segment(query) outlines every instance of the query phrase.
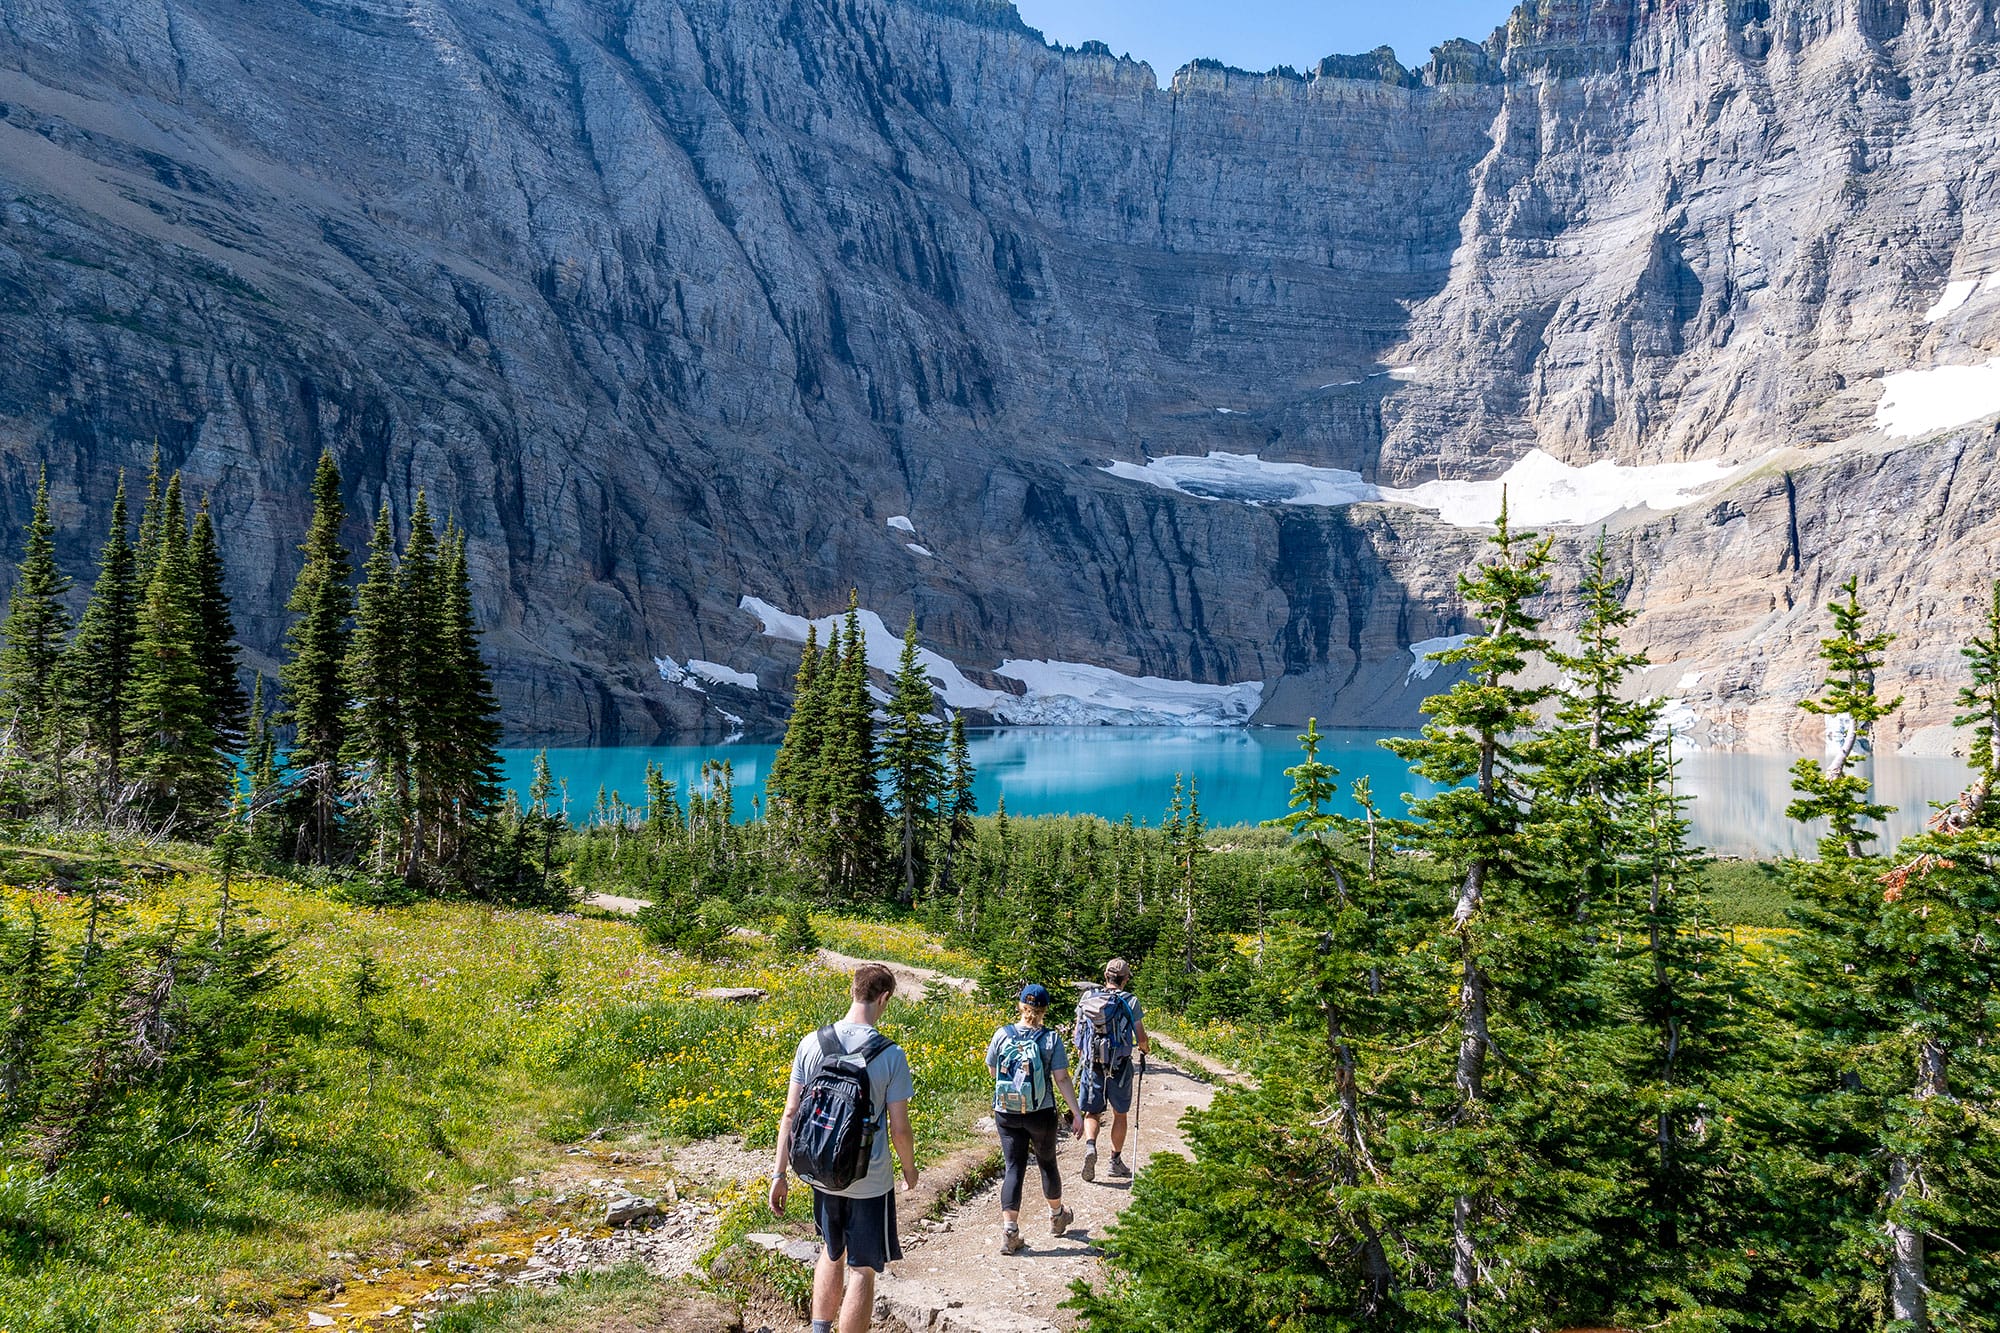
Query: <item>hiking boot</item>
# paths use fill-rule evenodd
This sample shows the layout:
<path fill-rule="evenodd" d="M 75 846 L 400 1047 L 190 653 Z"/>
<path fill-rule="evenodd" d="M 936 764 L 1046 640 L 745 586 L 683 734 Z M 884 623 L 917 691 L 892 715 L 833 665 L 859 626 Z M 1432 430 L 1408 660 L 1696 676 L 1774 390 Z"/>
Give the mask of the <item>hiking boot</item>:
<path fill-rule="evenodd" d="M 1051 1234 L 1059 1237 L 1065 1234 L 1076 1218 L 1072 1210 L 1066 1206 L 1059 1211 L 1052 1214 L 1050 1220 Z"/>
<path fill-rule="evenodd" d="M 1095 1181 L 1097 1172 L 1098 1150 L 1095 1141 L 1088 1141 L 1086 1145 L 1081 1170 L 1081 1179 L 1087 1183 Z"/>
<path fill-rule="evenodd" d="M 1122 1155 L 1114 1152 L 1112 1155 L 1108 1174 L 1113 1178 L 1130 1179 L 1133 1175 L 1131 1168 L 1124 1162 Z"/>
<path fill-rule="evenodd" d="M 1001 1251 L 1003 1255 L 1011 1255 L 1016 1254 L 1025 1248 L 1025 1238 L 1017 1227 L 1009 1227 L 1003 1231 L 1003 1236 L 1001 1244 Z"/>

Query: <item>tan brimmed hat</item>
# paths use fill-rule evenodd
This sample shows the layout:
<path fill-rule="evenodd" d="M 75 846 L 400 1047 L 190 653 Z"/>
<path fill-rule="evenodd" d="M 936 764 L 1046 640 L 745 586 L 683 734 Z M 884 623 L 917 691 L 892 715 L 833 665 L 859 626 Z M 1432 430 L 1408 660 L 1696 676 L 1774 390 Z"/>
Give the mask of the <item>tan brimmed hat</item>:
<path fill-rule="evenodd" d="M 1114 958 L 1105 965 L 1104 974 L 1107 982 L 1121 987 L 1129 985 L 1132 977 L 1132 968 L 1123 958 Z"/>

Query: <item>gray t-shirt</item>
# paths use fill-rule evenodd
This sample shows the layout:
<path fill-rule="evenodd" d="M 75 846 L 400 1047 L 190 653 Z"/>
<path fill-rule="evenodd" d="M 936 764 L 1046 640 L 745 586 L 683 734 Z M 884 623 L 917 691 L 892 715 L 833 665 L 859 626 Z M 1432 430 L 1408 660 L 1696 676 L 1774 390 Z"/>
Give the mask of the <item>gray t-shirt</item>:
<path fill-rule="evenodd" d="M 1058 1095 L 1053 1076 L 1070 1068 L 1067 1048 L 1061 1034 L 1050 1028 L 1031 1028 L 1024 1024 L 1007 1024 L 997 1029 L 990 1041 L 987 1056 L 989 1071 L 998 1073 L 1002 1044 L 1012 1035 L 1032 1037 L 1040 1047 L 1044 1069 L 1049 1078 L 1042 1104 L 1028 1109 L 1035 1111 L 1055 1108 L 1058 1104 Z"/>
<path fill-rule="evenodd" d="M 883 1051 L 869 1065 L 871 1113 L 878 1121 L 867 1173 L 843 1190 L 820 1192 L 857 1199 L 876 1198 L 894 1191 L 894 1174 L 890 1153 L 891 1140 L 886 1113 L 888 1106 L 910 1101 L 914 1093 L 912 1071 L 900 1046 Z M 791 1076 L 792 1085 L 802 1088 L 809 1083 L 824 1061 L 817 1030 L 802 1039 L 795 1054 Z M 876 1033 L 876 1028 L 842 1020 L 833 1025 L 843 1048 L 850 1053 L 859 1051 Z"/>

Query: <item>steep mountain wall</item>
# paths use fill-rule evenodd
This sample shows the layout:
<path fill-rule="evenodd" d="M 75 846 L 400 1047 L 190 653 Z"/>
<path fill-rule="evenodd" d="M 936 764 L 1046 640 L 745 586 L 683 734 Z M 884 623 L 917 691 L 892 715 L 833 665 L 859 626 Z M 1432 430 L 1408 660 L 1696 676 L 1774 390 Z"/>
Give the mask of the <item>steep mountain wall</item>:
<path fill-rule="evenodd" d="M 1486 44 L 1450 43 L 1414 72 L 1379 57 L 1330 60 L 1311 78 L 1189 66 L 1163 90 L 1146 66 L 1048 46 L 1002 2 L 927 0 L 0 0 L 0 510 L 24 513 L 36 461 L 50 464 L 69 566 L 86 576 L 118 467 L 141 471 L 155 442 L 219 507 L 246 637 L 259 655 L 276 647 L 313 458 L 331 447 L 347 474 L 356 542 L 378 502 L 404 511 L 419 486 L 466 524 L 508 714 L 520 733 L 639 737 L 776 715 L 791 652 L 741 600 L 819 616 L 854 588 L 892 627 L 914 612 L 926 643 L 977 676 L 1007 659 L 1053 659 L 1178 680 L 1264 683 L 1265 719 L 1405 720 L 1422 692 L 1407 645 L 1462 629 L 1451 574 L 1481 535 L 1409 507 L 1254 504 L 1138 485 L 1102 464 L 1218 450 L 1359 473 L 1384 485 L 1497 476 L 1533 447 L 1573 465 L 1717 459 L 1754 466 L 1693 507 L 1614 518 L 1668 679 L 1724 736 L 1762 742 L 1781 729 L 1817 632 L 1810 609 L 1853 565 L 1922 641 L 1911 668 L 1941 675 L 1992 566 L 1990 425 L 1890 441 L 1873 429 L 1884 374 L 2000 356 L 2000 283 L 1926 323 L 1948 282 L 2000 270 L 2000 78 L 1992 3 L 1678 3 L 1527 4 Z M 661 676 L 661 657 L 755 670 L 764 688 L 691 689 Z M 1936 514 L 1910 501 L 1953 459 Z M 1931 690 L 1913 723 L 1939 722 L 1949 701 Z"/>

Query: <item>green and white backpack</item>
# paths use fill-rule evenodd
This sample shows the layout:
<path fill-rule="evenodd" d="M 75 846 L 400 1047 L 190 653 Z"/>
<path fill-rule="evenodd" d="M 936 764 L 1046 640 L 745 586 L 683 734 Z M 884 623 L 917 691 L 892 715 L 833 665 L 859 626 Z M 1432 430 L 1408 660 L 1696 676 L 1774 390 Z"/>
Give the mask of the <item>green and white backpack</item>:
<path fill-rule="evenodd" d="M 1003 1030 L 996 1062 L 997 1067 L 993 1108 L 996 1113 L 1023 1114 L 1039 1110 L 1049 1103 L 1049 1077 L 1039 1030 L 1010 1024 Z"/>

